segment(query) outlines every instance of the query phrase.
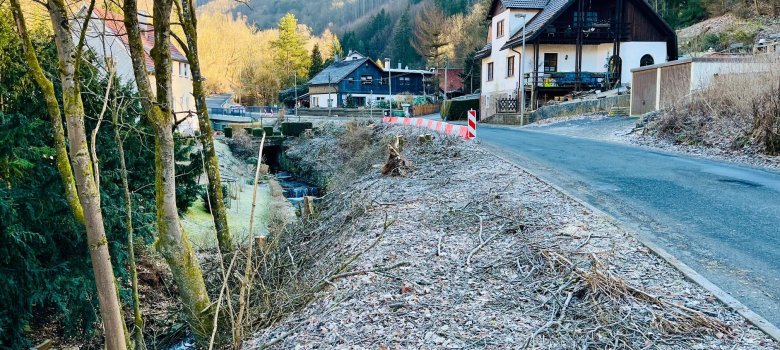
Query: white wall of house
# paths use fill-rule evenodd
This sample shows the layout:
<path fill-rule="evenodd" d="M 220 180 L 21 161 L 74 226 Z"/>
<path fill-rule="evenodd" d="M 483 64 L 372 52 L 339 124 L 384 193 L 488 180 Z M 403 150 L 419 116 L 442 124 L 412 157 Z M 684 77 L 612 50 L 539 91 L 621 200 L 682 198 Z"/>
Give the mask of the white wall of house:
<path fill-rule="evenodd" d="M 624 84 L 630 84 L 632 77 L 631 69 L 640 67 L 640 61 L 643 56 L 647 54 L 653 56 L 655 65 L 656 64 L 666 63 L 668 57 L 667 46 L 667 42 L 625 42 L 621 44 L 621 50 L 620 54 L 623 64 L 621 80 Z"/>
<path fill-rule="evenodd" d="M 492 49 L 490 56 L 482 60 L 482 91 L 497 94 L 512 94 L 517 91 L 520 73 L 520 54 L 511 50 L 500 50 L 501 48 L 513 34 L 522 29 L 523 19 L 515 16 L 519 14 L 526 14 L 525 22 L 529 21 L 539 12 L 536 10 L 518 10 L 512 9 L 503 12 L 492 19 L 489 37 L 492 41 Z M 514 75 L 510 77 L 507 76 L 508 68 L 508 57 L 514 57 Z M 493 79 L 488 81 L 487 68 L 489 63 L 493 63 Z M 499 38 L 497 34 L 497 28 L 502 20 L 504 24 L 504 35 Z M 527 52 L 534 52 L 531 50 L 527 48 Z"/>
<path fill-rule="evenodd" d="M 105 27 L 101 19 L 91 19 L 85 39 L 85 45 L 99 57 L 108 57 L 113 62 L 117 76 L 122 83 L 135 85 L 135 79 L 132 62 L 128 48 L 117 35 Z M 172 61 L 172 71 L 171 96 L 175 113 L 178 121 L 186 118 L 179 126 L 179 131 L 186 134 L 191 134 L 200 129 L 195 111 L 195 105 L 189 64 L 185 62 Z M 155 94 L 156 88 L 154 76 L 150 74 L 150 83 Z M 102 72 L 107 73 L 103 58 L 99 62 Z"/>
<path fill-rule="evenodd" d="M 102 21 L 97 19 L 91 19 L 85 39 L 85 46 L 99 57 L 103 57 L 107 56 L 111 58 L 116 68 L 116 73 L 120 80 L 125 83 L 134 83 L 134 75 L 130 55 L 124 43 L 112 32 L 105 28 Z M 101 60 L 100 64 L 105 73 L 105 67 Z M 78 35 L 74 34 L 74 39 L 78 41 Z"/>
<path fill-rule="evenodd" d="M 349 94 L 354 98 L 365 98 L 365 104 L 357 107 L 368 107 L 372 105 L 376 107 L 382 101 L 390 100 L 391 96 L 386 94 Z M 314 94 L 310 96 L 310 108 L 328 108 L 328 94 Z M 410 96 L 408 95 L 394 95 L 392 97 L 394 101 L 405 100 Z M 332 99 L 332 107 L 336 109 L 336 104 L 337 94 L 334 93 L 330 95 L 330 99 Z M 347 95 L 342 95 L 342 100 L 341 102 L 342 106 L 346 104 Z M 411 96 L 412 99 L 420 96 Z"/>
<path fill-rule="evenodd" d="M 335 93 L 330 94 L 310 94 L 310 108 L 327 108 L 331 107 L 336 108 L 336 99 L 338 95 Z M 329 99 L 331 100 L 331 104 L 328 103 Z"/>

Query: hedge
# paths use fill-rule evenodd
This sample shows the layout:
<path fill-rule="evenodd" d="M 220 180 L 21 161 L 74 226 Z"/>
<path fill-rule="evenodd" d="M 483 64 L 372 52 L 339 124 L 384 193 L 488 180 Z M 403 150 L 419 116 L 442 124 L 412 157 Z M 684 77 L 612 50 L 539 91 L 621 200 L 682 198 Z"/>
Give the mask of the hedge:
<path fill-rule="evenodd" d="M 456 120 L 467 120 L 468 116 L 468 111 L 472 109 L 479 111 L 479 99 L 472 99 L 470 100 L 450 100 L 443 104 L 441 112 L 442 118 L 449 121 Z"/>
<path fill-rule="evenodd" d="M 282 133 L 286 136 L 298 137 L 307 129 L 313 129 L 313 123 L 309 122 L 283 122 L 281 128 Z"/>
<path fill-rule="evenodd" d="M 270 136 L 274 135 L 274 127 L 272 126 L 264 126 L 263 129 L 265 130 L 266 136 L 266 137 L 270 137 Z M 262 136 L 262 135 L 263 134 L 259 135 Z"/>
<path fill-rule="evenodd" d="M 254 137 L 262 137 L 263 135 L 263 129 L 261 128 L 253 128 L 252 131 L 251 135 Z"/>

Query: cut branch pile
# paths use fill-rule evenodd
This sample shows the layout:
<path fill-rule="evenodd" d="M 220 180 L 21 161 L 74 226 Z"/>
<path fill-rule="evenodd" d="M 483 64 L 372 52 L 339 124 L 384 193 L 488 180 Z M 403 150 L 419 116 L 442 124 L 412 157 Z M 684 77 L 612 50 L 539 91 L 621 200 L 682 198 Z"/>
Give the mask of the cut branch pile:
<path fill-rule="evenodd" d="M 412 129 L 396 127 L 373 132 L 378 144 L 391 137 L 395 146 L 399 135 L 412 142 L 397 153 L 416 164 L 404 177 L 383 176 L 378 166 L 328 193 L 317 212 L 318 219 L 295 231 L 285 231 L 276 244 L 284 248 L 263 258 L 263 264 L 274 267 L 274 273 L 261 277 L 254 303 L 263 304 L 267 311 L 258 320 L 255 337 L 244 345 L 249 348 L 366 348 L 615 349 L 745 349 L 778 348 L 774 342 L 649 251 L 627 233 L 524 172 L 475 146 L 447 138 L 418 142 Z M 327 135 L 299 141 L 293 148 L 318 150 Z"/>

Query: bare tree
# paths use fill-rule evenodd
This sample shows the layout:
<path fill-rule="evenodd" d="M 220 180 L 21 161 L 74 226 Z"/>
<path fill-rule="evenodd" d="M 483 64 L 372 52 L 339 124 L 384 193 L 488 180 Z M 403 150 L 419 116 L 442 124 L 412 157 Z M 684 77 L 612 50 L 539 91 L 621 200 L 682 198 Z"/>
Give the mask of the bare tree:
<path fill-rule="evenodd" d="M 192 0 L 176 0 L 177 11 L 186 39 L 186 43 L 180 41 L 180 45 L 184 51 L 191 68 L 193 91 L 199 123 L 200 133 L 200 139 L 205 155 L 205 169 L 209 182 L 208 187 L 210 206 L 216 230 L 220 250 L 223 255 L 233 251 L 232 240 L 228 226 L 227 213 L 223 199 L 224 195 L 222 187 L 218 160 L 214 145 L 213 134 L 205 98 L 206 96 L 198 53 L 197 36 L 197 19 L 195 13 L 195 5 Z"/>
<path fill-rule="evenodd" d="M 124 18 L 136 83 L 147 118 L 154 128 L 155 133 L 157 227 L 158 229 L 156 247 L 166 260 L 171 269 L 178 292 L 186 310 L 190 326 L 199 343 L 206 344 L 213 325 L 211 321 L 213 312 L 201 270 L 189 240 L 180 223 L 176 201 L 175 164 L 173 131 L 175 118 L 172 111 L 171 88 L 172 71 L 170 45 L 170 19 L 172 8 L 172 0 L 155 0 L 153 10 L 154 36 L 154 45 L 151 51 L 156 85 L 156 94 L 153 94 L 145 62 L 145 53 L 142 41 L 136 0 L 125 0 L 124 5 Z"/>
<path fill-rule="evenodd" d="M 138 275 L 134 250 L 134 245 L 133 210 L 131 193 L 129 189 L 128 173 L 125 156 L 124 147 L 124 141 L 121 136 L 119 118 L 119 109 L 126 107 L 126 103 L 118 102 L 115 94 L 112 99 L 112 120 L 114 131 L 114 141 L 116 142 L 120 163 L 120 175 L 124 192 L 125 208 L 125 218 L 127 233 L 128 257 L 129 272 L 131 279 L 133 319 L 133 345 L 135 350 L 146 350 L 146 347 L 143 333 L 144 329 L 144 323 L 140 308 L 140 302 L 138 286 Z"/>
<path fill-rule="evenodd" d="M 46 4 L 54 33 L 58 56 L 59 70 L 62 87 L 62 105 L 67 124 L 67 131 L 70 148 L 70 164 L 74 171 L 74 180 L 78 198 L 83 212 L 83 221 L 86 227 L 87 238 L 98 295 L 101 317 L 103 322 L 107 349 L 126 349 L 128 345 L 111 262 L 101 209 L 100 195 L 90 154 L 85 126 L 85 113 L 81 93 L 79 70 L 81 62 L 85 37 L 86 25 L 78 32 L 73 30 L 64 0 L 49 0 Z M 55 107 L 57 102 L 53 92 L 52 83 L 45 77 L 32 49 L 20 5 L 19 0 L 12 0 L 11 3 L 19 31 L 27 51 L 27 59 L 36 81 L 44 92 L 53 124 L 60 118 L 60 109 Z M 90 16 L 95 4 L 94 0 L 89 5 L 87 16 Z M 79 33 L 79 42 L 73 43 L 73 32 Z M 61 176 L 66 172 L 63 165 L 58 158 Z M 65 142 L 57 139 L 55 134 L 55 142 Z M 67 192 L 70 184 L 65 182 Z M 72 197 L 67 199 L 73 205 Z"/>
<path fill-rule="evenodd" d="M 436 5 L 428 4 L 415 16 L 415 26 L 413 34 L 412 45 L 421 56 L 425 57 L 429 65 L 441 66 L 446 55 L 446 48 L 448 44 L 446 33 L 446 16 Z"/>

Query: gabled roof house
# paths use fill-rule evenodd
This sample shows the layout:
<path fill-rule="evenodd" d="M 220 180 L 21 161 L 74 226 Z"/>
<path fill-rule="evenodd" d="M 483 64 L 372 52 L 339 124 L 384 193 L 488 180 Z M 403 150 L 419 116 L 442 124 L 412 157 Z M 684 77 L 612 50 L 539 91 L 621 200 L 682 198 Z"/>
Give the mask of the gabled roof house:
<path fill-rule="evenodd" d="M 426 85 L 433 73 L 426 70 L 416 70 L 404 67 L 399 63 L 397 68 L 391 68 L 389 59 L 385 61 L 384 69 L 370 59 L 356 52 L 351 52 L 342 60 L 336 58 L 333 63 L 321 71 L 308 82 L 310 104 L 311 108 L 345 107 L 351 104 L 356 107 L 371 105 L 384 100 L 394 99 L 398 95 L 422 96 L 435 93 Z"/>
<path fill-rule="evenodd" d="M 644 0 L 493 0 L 488 11 L 489 31 L 486 45 L 476 54 L 482 61 L 482 117 L 488 117 L 495 114 L 518 112 L 520 98 L 525 98 L 528 109 L 533 109 L 546 100 L 580 91 L 610 89 L 631 84 L 631 68 L 677 60 L 678 53 L 676 33 Z"/>
<path fill-rule="evenodd" d="M 130 55 L 128 38 L 123 15 L 102 9 L 96 7 L 90 17 L 85 43 L 88 48 L 103 61 L 107 57 L 113 64 L 121 82 L 134 84 L 135 79 Z M 180 132 L 190 134 L 198 130 L 198 123 L 195 114 L 195 107 L 189 63 L 186 57 L 171 43 L 170 48 L 172 63 L 172 101 Z M 150 52 L 154 45 L 154 28 L 147 15 L 139 14 L 139 21 L 141 25 L 141 37 L 145 53 L 144 60 L 153 90 L 155 88 L 154 65 Z M 82 6 L 75 17 L 82 19 L 86 17 L 87 6 Z"/>

